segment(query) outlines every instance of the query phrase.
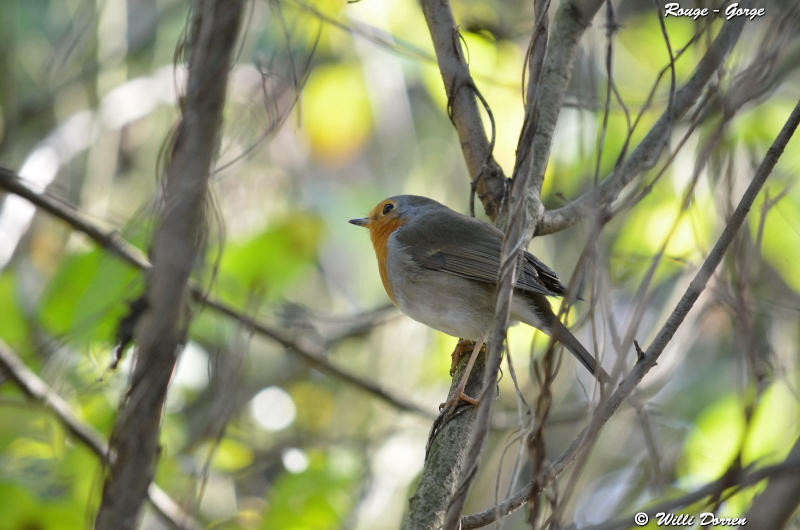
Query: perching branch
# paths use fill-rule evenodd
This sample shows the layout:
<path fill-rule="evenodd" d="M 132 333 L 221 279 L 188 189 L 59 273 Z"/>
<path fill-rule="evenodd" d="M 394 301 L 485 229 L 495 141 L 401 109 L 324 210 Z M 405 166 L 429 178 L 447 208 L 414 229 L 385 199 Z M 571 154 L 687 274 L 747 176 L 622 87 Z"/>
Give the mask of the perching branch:
<path fill-rule="evenodd" d="M 798 103 L 767 153 L 725 228 L 695 277 L 652 343 L 628 375 L 624 378 L 610 398 L 597 409 L 589 424 L 560 456 L 543 473 L 544 479 L 532 481 L 500 505 L 476 514 L 461 517 L 462 529 L 479 528 L 492 523 L 498 513 L 503 516 L 518 509 L 533 495 L 541 493 L 541 489 L 552 483 L 564 470 L 591 446 L 602 428 L 624 401 L 634 390 L 649 370 L 655 366 L 659 357 L 682 323 L 704 289 L 745 219 L 755 199 L 800 123 L 800 101 Z"/>
<path fill-rule="evenodd" d="M 525 233 L 527 217 L 525 191 L 527 183 L 527 173 L 513 180 L 511 192 L 511 204 L 509 210 L 509 225 L 505 234 L 502 249 L 494 320 L 487 344 L 486 357 L 486 367 L 483 377 L 482 391 L 477 395 L 479 401 L 475 418 L 475 423 L 460 473 L 456 490 L 448 505 L 443 528 L 447 530 L 459 529 L 459 520 L 471 485 L 477 473 L 481 453 L 489 433 L 492 407 L 510 318 L 513 292 L 513 288 L 516 281 L 517 263 L 526 241 Z"/>
<path fill-rule="evenodd" d="M 738 40 L 746 20 L 739 17 L 727 21 L 695 70 L 688 82 L 676 92 L 671 104 L 641 142 L 624 162 L 610 175 L 603 180 L 597 191 L 590 191 L 563 207 L 545 212 L 543 218 L 536 228 L 536 235 L 546 235 L 565 229 L 586 217 L 596 204 L 609 205 L 615 200 L 626 185 L 641 172 L 654 164 L 667 144 L 674 126 L 692 107 L 698 100 L 703 90 L 714 73 L 724 65 L 726 59 Z"/>
<path fill-rule="evenodd" d="M 160 451 L 160 427 L 168 386 L 188 329 L 189 290 L 188 281 L 202 250 L 210 170 L 217 146 L 226 94 L 228 72 L 235 50 L 242 14 L 243 1 L 202 0 L 196 4 L 189 46 L 189 75 L 182 119 L 178 127 L 171 161 L 166 176 L 165 202 L 160 221 L 154 235 L 153 262 L 146 295 L 147 307 L 136 328 L 137 355 L 130 386 L 119 414 L 110 441 L 110 449 L 114 454 L 95 525 L 100 530 L 124 530 L 138 527 L 142 503 L 154 475 Z"/>
<path fill-rule="evenodd" d="M 471 484 L 477 472 L 480 455 L 489 432 L 492 405 L 510 314 L 513 287 L 515 280 L 517 257 L 529 240 L 528 207 L 528 192 L 532 187 L 532 162 L 532 156 L 525 155 L 517 165 L 510 195 L 510 206 L 502 224 L 507 225 L 503 246 L 494 323 L 487 347 L 486 367 L 472 434 L 460 469 L 457 487 L 448 506 L 443 529 L 457 528 L 462 510 Z M 486 177 L 482 171 L 491 156 L 490 151 L 482 162 L 469 140 L 482 140 L 485 147 L 485 137 L 473 91 L 477 93 L 460 50 L 457 28 L 449 3 L 442 0 L 435 1 L 429 0 L 421 3 L 434 42 L 440 69 L 451 105 L 453 119 L 460 136 L 463 150 L 480 197 L 490 217 L 496 221 L 505 197 L 493 203 L 481 194 L 481 185 Z M 545 2 L 538 2 L 536 33 L 533 38 L 531 62 L 532 70 L 529 109 L 539 109 L 552 85 L 563 84 L 550 131 L 546 150 L 549 154 L 549 144 L 574 60 L 579 38 L 603 0 L 591 0 L 585 12 L 579 2 L 573 0 L 559 10 L 560 18 L 554 31 L 562 31 L 566 34 L 552 37 L 557 44 L 544 61 L 544 74 L 539 74 L 540 61 L 547 39 Z M 538 110 L 527 112 L 519 148 L 533 154 L 534 146 L 528 145 L 526 137 L 538 123 Z M 443 467 L 432 473 L 430 463 L 424 471 L 424 477 L 430 478 L 437 474 L 450 476 L 456 469 Z M 562 80 L 564 62 L 568 63 L 568 74 Z M 535 203 L 541 204 L 537 191 Z M 476 177 L 477 162 L 481 162 Z M 473 90 L 459 90 L 462 86 Z M 420 490 L 426 482 L 420 482 Z M 550 58 L 552 53 L 557 59 Z"/>
<path fill-rule="evenodd" d="M 409 500 L 409 510 L 402 530 L 438 530 L 442 527 L 448 503 L 458 484 L 459 474 L 464 458 L 464 448 L 471 435 L 475 421 L 475 409 L 471 406 L 462 406 L 451 419 L 446 419 L 443 415 L 433 425 L 427 446 L 425 463 L 416 492 Z M 483 382 L 482 374 L 485 370 L 485 354 L 479 354 L 466 386 L 467 395 L 479 395 Z M 459 364 L 453 377 L 448 399 L 454 394 L 467 366 L 468 356 L 464 356 Z"/>
<path fill-rule="evenodd" d="M 400 410 L 430 418 L 434 417 L 431 413 L 402 397 L 394 395 L 372 382 L 335 365 L 329 361 L 325 353 L 325 348 L 321 347 L 308 338 L 293 339 L 280 330 L 258 321 L 242 312 L 207 294 L 207 290 L 195 282 L 190 282 L 191 293 L 195 300 L 219 313 L 237 321 L 258 334 L 281 344 L 290 352 L 298 356 L 315 369 L 328 375 L 342 380 Z M 31 189 L 12 171 L 0 165 L 0 188 L 24 198 L 36 206 L 64 222 L 73 229 L 85 234 L 97 244 L 125 262 L 146 272 L 150 272 L 151 266 L 145 255 L 137 248 L 126 241 L 115 231 L 106 231 L 87 219 L 71 208 Z"/>
<path fill-rule="evenodd" d="M 9 346 L 0 340 L 0 373 L 6 374 L 25 394 L 28 398 L 44 405 L 55 417 L 72 437 L 82 443 L 108 464 L 113 457 L 109 452 L 107 445 L 101 434 L 91 426 L 80 421 L 67 403 L 59 395 L 24 364 L 17 354 L 13 352 Z M 199 529 L 200 525 L 190 516 L 162 490 L 156 484 L 150 484 L 147 494 L 149 501 L 158 514 L 173 528 L 186 529 Z"/>
<path fill-rule="evenodd" d="M 466 163 L 474 188 L 482 202 L 487 215 L 494 220 L 500 212 L 505 196 L 505 178 L 502 170 L 493 156 L 491 143 L 484 129 L 476 97 L 480 97 L 469 70 L 460 42 L 460 33 L 451 8 L 449 0 L 422 0 L 421 5 L 432 40 L 448 99 L 451 118 L 457 131 Z"/>

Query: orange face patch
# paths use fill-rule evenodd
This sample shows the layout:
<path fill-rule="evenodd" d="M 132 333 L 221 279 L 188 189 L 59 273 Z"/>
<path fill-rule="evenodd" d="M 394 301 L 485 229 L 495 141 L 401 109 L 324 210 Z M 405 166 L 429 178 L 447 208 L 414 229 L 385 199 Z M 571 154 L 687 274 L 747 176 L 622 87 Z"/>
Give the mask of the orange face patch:
<path fill-rule="evenodd" d="M 370 216 L 371 220 L 368 226 L 372 243 L 375 250 L 382 282 L 387 293 L 391 300 L 396 304 L 397 302 L 392 288 L 388 279 L 387 259 L 388 255 L 388 240 L 392 233 L 408 221 L 395 215 L 380 216 L 380 212 L 386 203 L 380 203 L 373 211 Z"/>

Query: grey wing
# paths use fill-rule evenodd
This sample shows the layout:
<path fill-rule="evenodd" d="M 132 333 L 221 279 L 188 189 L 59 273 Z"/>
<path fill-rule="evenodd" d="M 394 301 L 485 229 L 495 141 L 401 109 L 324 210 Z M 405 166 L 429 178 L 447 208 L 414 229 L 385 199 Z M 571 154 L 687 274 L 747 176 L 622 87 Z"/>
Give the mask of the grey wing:
<path fill-rule="evenodd" d="M 529 268 L 533 268 L 536 272 L 539 279 L 547 289 L 560 296 L 566 295 L 567 291 L 566 287 L 561 283 L 557 274 L 545 264 L 535 256 L 526 251 L 524 254 L 524 258 L 526 262 L 525 268 L 526 272 Z"/>
<path fill-rule="evenodd" d="M 490 283 L 497 283 L 502 245 L 502 232 L 487 223 L 463 215 L 459 223 L 448 223 L 437 226 L 430 223 L 420 225 L 426 227 L 404 234 L 405 229 L 400 231 L 401 239 L 412 238 L 417 242 L 425 241 L 428 252 L 415 254 L 416 260 L 425 268 L 449 273 L 474 280 Z M 517 275 L 516 288 L 549 296 L 563 295 L 566 291 L 555 272 L 530 253 L 524 252 Z M 452 245 L 451 241 L 470 241 L 470 247 Z"/>

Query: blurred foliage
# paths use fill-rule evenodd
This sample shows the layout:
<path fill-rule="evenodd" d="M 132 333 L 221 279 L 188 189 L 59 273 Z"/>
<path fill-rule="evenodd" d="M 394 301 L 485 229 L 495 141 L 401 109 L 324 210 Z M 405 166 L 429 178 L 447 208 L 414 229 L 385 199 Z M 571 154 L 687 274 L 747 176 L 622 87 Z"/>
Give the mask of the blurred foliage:
<path fill-rule="evenodd" d="M 372 310 L 387 303 L 366 232 L 347 224 L 387 196 L 408 192 L 429 196 L 467 212 L 469 185 L 457 136 L 447 115 L 447 99 L 417 0 L 253 1 L 231 77 L 205 263 L 196 276 L 209 291 L 243 312 L 322 349 L 332 362 L 432 411 L 445 397 L 453 340 L 404 317 Z M 237 322 L 196 306 L 186 350 L 169 389 L 156 482 L 211 529 L 389 529 L 398 527 L 423 461 L 430 420 L 398 411 L 346 383 L 313 370 L 295 355 Z M 766 465 L 780 461 L 800 434 L 797 357 L 800 340 L 800 195 L 800 139 L 793 139 L 747 221 L 748 225 L 689 319 L 639 389 L 651 416 L 658 454 L 650 454 L 644 429 L 626 406 L 608 424 L 563 513 L 578 524 L 602 521 L 668 496 L 677 497 L 723 474 L 733 463 Z M 177 119 L 176 90 L 186 73 L 172 61 L 189 14 L 187 3 L 173 0 L 4 0 L 0 22 L 0 163 L 19 171 L 27 183 L 146 250 L 160 204 L 158 158 Z M 654 185 L 641 201 L 621 210 L 598 237 L 597 273 L 575 278 L 583 296 L 604 288 L 612 305 L 587 319 L 593 304 L 577 304 L 568 315 L 583 343 L 595 345 L 609 368 L 617 361 L 608 321 L 624 332 L 634 316 L 642 321 L 634 336 L 644 347 L 655 334 L 716 239 L 758 164 L 798 97 L 798 42 L 793 36 L 776 56 L 774 87 L 749 102 L 719 130 L 722 114 L 714 107 L 659 177 L 666 155 L 630 185 L 623 198 Z M 110 371 L 118 324 L 145 286 L 145 276 L 43 214 L 6 197 L 0 210 L 0 296 L 0 337 L 90 425 L 108 437 L 130 373 L 131 352 Z M 670 59 L 658 17 L 649 3 L 618 1 L 613 80 L 626 108 L 613 98 L 604 131 L 606 22 L 603 9 L 585 35 L 556 133 L 542 196 L 549 209 L 561 206 L 613 172 L 633 120 L 642 112 L 627 149 L 635 147 L 669 104 L 670 69 L 644 108 L 653 83 Z M 105 476 L 98 457 L 69 436 L 42 406 L 28 401 L 12 382 L 0 382 L 0 529 L 71 529 L 91 526 Z M 453 0 L 471 70 L 497 124 L 496 159 L 510 175 L 523 118 L 523 68 L 533 17 L 531 1 Z M 553 390 L 553 426 L 547 437 L 548 459 L 555 458 L 581 428 L 592 398 L 590 380 L 565 357 Z M 492 438 L 467 510 L 493 505 L 497 475 L 506 491 L 517 446 L 500 458 L 518 413 L 512 379 L 504 374 L 496 407 L 499 418 L 512 418 L 507 432 Z M 726 94 L 744 83 L 737 77 L 769 43 L 788 5 L 775 0 L 764 18 L 749 22 L 726 72 L 714 80 L 714 94 Z M 593 231 L 586 221 L 561 233 L 535 240 L 530 250 L 569 280 Z M 536 402 L 534 366 L 548 343 L 530 328 L 515 327 L 508 336 L 517 376 L 528 403 Z M 674 63 L 677 86 L 688 79 L 720 24 L 716 22 Z M 665 20 L 672 52 L 684 49 L 705 20 Z M 741 516 L 762 484 L 724 501 L 720 514 Z M 635 294 L 663 246 L 641 309 Z M 691 189 L 695 164 L 715 137 L 717 141 Z M 678 148 L 689 124 L 680 122 L 669 142 L 668 152 Z M 523 512 L 509 517 L 505 529 L 528 528 Z M 142 528 L 161 528 L 164 524 L 148 509 Z M 624 351 L 620 367 L 632 366 L 634 351 Z M 654 485 L 657 465 L 665 484 Z M 521 481 L 531 472 L 523 461 Z"/>

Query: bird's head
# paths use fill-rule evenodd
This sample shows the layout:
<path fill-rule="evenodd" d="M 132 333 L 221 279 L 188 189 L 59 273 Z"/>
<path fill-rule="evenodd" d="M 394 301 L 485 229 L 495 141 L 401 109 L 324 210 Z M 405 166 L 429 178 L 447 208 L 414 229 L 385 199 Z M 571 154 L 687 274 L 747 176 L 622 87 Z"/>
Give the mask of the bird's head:
<path fill-rule="evenodd" d="M 348 220 L 352 224 L 368 228 L 372 230 L 384 230 L 387 225 L 395 225 L 400 226 L 436 209 L 448 209 L 439 202 L 425 197 L 413 195 L 399 195 L 382 200 L 372 209 L 367 217 Z"/>
<path fill-rule="evenodd" d="M 425 197 L 412 195 L 400 195 L 388 198 L 380 202 L 372 209 L 367 217 L 348 220 L 351 224 L 368 228 L 373 242 L 376 246 L 380 244 L 385 244 L 386 240 L 395 230 L 408 223 L 421 218 L 425 214 L 438 209 L 448 210 L 445 206 L 431 199 Z"/>

